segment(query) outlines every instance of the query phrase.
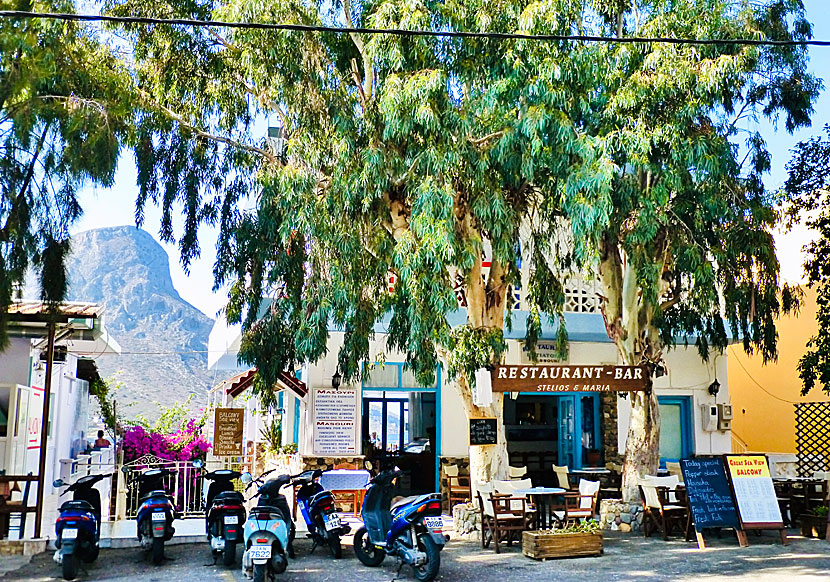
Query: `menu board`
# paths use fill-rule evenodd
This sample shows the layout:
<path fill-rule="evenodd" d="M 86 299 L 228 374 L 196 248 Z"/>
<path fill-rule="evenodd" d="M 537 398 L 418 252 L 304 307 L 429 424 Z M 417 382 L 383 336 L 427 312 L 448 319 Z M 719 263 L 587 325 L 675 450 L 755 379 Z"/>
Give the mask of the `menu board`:
<path fill-rule="evenodd" d="M 782 518 L 766 457 L 762 455 L 726 455 L 726 460 L 741 522 L 745 528 L 783 528 Z"/>
<path fill-rule="evenodd" d="M 355 389 L 320 389 L 315 390 L 313 403 L 315 420 L 313 442 L 314 453 L 318 455 L 356 455 L 356 415 L 357 397 Z"/>
<path fill-rule="evenodd" d="M 469 420 L 470 426 L 470 446 L 487 445 L 495 445 L 498 441 L 497 437 L 498 421 L 496 418 L 473 418 Z"/>
<path fill-rule="evenodd" d="M 215 410 L 214 425 L 213 454 L 217 456 L 239 456 L 243 454 L 243 433 L 244 409 L 217 408 Z"/>
<path fill-rule="evenodd" d="M 699 532 L 705 528 L 718 527 L 739 528 L 737 511 L 726 475 L 722 459 L 718 457 L 700 457 L 691 459 L 682 459 L 680 463 L 695 529 Z"/>

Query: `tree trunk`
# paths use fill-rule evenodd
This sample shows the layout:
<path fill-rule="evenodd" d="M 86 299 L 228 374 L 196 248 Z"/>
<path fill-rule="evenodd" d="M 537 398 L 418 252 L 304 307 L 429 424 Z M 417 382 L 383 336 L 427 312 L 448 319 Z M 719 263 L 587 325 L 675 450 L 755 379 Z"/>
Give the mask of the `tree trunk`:
<path fill-rule="evenodd" d="M 468 419 L 475 418 L 497 418 L 497 445 L 469 446 L 470 472 L 471 482 L 474 496 L 477 482 L 489 482 L 495 479 L 508 479 L 508 473 L 509 459 L 507 451 L 506 434 L 503 418 L 503 409 L 504 393 L 493 393 L 493 401 L 491 405 L 482 407 L 473 405 L 472 393 L 466 379 L 462 376 L 456 380 L 456 386 L 464 404 Z"/>
<path fill-rule="evenodd" d="M 622 493 L 624 501 L 635 502 L 640 500 L 638 488 L 639 479 L 645 474 L 655 474 L 659 464 L 659 433 L 660 423 L 657 396 L 651 388 L 650 378 L 647 392 L 632 392 L 630 396 L 632 403 L 629 429 L 626 441 L 623 474 Z"/>

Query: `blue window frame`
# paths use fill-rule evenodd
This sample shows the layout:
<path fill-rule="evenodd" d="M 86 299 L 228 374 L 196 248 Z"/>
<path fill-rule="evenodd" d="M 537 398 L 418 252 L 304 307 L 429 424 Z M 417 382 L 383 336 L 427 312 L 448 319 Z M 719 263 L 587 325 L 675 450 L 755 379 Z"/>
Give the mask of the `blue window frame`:
<path fill-rule="evenodd" d="M 440 468 L 439 460 L 441 453 L 442 437 L 441 424 L 441 400 L 442 366 L 437 366 L 435 383 L 431 386 L 424 386 L 416 381 L 413 371 L 405 369 L 405 364 L 401 362 L 387 362 L 383 365 L 377 365 L 366 378 L 361 380 L 361 408 L 366 397 L 364 392 L 390 392 L 394 393 L 421 392 L 435 393 L 436 434 L 435 439 L 435 491 L 439 490 Z M 364 413 L 361 409 L 361 418 Z M 364 371 L 365 367 L 369 364 L 364 364 Z"/>
<path fill-rule="evenodd" d="M 692 410 L 691 396 L 658 396 L 658 401 L 660 408 L 660 462 L 664 467 L 666 461 L 675 462 L 682 458 L 688 458 L 692 453 L 694 448 Z"/>

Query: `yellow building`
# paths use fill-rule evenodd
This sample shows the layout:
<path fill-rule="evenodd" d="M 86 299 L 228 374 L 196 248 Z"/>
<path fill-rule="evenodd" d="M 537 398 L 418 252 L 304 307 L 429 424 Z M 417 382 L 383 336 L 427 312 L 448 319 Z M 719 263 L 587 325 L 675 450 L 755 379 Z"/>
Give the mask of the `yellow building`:
<path fill-rule="evenodd" d="M 815 290 L 804 287 L 804 303 L 797 316 L 784 316 L 777 322 L 779 355 L 778 361 L 764 365 L 760 356 L 746 354 L 739 343 L 728 347 L 728 366 L 730 395 L 733 408 L 732 437 L 734 452 L 756 451 L 774 453 L 796 453 L 796 431 L 795 404 L 805 402 L 828 401 L 827 395 L 817 386 L 805 397 L 801 396 L 802 383 L 798 374 L 797 363 L 806 351 L 806 343 L 817 331 L 816 315 L 817 307 Z"/>

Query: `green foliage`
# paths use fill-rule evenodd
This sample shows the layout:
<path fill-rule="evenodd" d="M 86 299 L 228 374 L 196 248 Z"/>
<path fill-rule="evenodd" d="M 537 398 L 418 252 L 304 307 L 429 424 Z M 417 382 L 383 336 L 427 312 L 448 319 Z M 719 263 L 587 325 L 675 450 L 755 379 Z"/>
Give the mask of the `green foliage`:
<path fill-rule="evenodd" d="M 813 508 L 812 511 L 813 514 L 820 517 L 826 517 L 828 516 L 828 512 L 830 512 L 830 508 L 827 507 L 829 506 L 819 506 Z"/>
<path fill-rule="evenodd" d="M 599 522 L 594 519 L 590 519 L 571 524 L 564 527 L 546 530 L 547 533 L 558 534 L 572 534 L 576 533 L 591 534 L 596 534 L 601 532 L 601 527 Z"/>
<path fill-rule="evenodd" d="M 830 197 L 827 190 L 830 185 L 830 125 L 824 127 L 826 136 L 814 138 L 799 144 L 793 151 L 793 157 L 787 167 L 789 174 L 782 196 L 786 212 L 791 224 L 800 220 L 817 234 L 807 246 L 807 259 L 804 266 L 809 285 L 817 289 L 817 315 L 818 333 L 807 342 L 807 351 L 798 364 L 799 375 L 803 383 L 802 394 L 806 394 L 818 384 L 825 393 L 830 394 L 830 294 L 830 213 Z"/>
<path fill-rule="evenodd" d="M 211 411 L 211 407 L 206 407 L 200 410 L 198 416 L 194 418 L 191 405 L 194 395 L 192 394 L 183 402 L 175 402 L 171 405 L 167 406 L 159 402 L 155 402 L 160 414 L 158 418 L 155 422 L 151 422 L 146 416 L 140 414 L 136 416 L 134 423 L 144 428 L 150 432 L 165 435 L 175 434 L 192 419 L 195 425 L 200 428 L 204 426 L 207 420 L 208 415 Z"/>
<path fill-rule="evenodd" d="M 69 229 L 82 212 L 76 196 L 78 188 L 87 183 L 111 186 L 121 146 L 132 133 L 131 80 L 126 68 L 107 47 L 93 38 L 85 24 L 41 19 L 4 19 L 0 20 L 0 348 L 6 343 L 6 307 L 14 298 L 30 267 L 35 267 L 40 285 L 40 297 L 52 304 L 62 301 L 67 291 L 65 263 L 69 250 Z M 0 9 L 74 13 L 74 3 L 66 0 L 30 1 L 0 1 Z"/>
<path fill-rule="evenodd" d="M 112 435 L 117 435 L 122 431 L 121 426 L 123 419 L 123 415 L 119 415 L 116 411 L 115 398 L 115 392 L 124 386 L 122 382 L 118 381 L 116 376 L 104 379 L 97 379 L 90 384 L 89 390 L 90 396 L 94 397 L 99 407 L 101 417 L 106 427 Z"/>
<path fill-rule="evenodd" d="M 539 338 L 542 318 L 560 318 L 567 280 L 573 276 L 601 277 L 607 294 L 604 307 L 608 329 L 626 359 L 655 361 L 679 337 L 696 342 L 702 355 L 727 344 L 728 330 L 767 359 L 775 356 L 774 318 L 780 311 L 777 264 L 770 229 L 777 218 L 761 178 L 771 162 L 760 134 L 747 135 L 745 163 L 735 145 L 746 117 L 782 118 L 788 131 L 806 124 L 821 83 L 806 72 L 806 48 L 504 41 L 127 25 L 120 28 L 134 49 L 133 73 L 146 107 L 138 117 L 139 219 L 145 203 L 159 203 L 164 211 L 162 236 L 173 238 L 171 214 L 180 206 L 186 220 L 179 242 L 185 263 L 198 252 L 197 226 L 204 221 L 221 227 L 215 271 L 217 285 L 230 284 L 228 320 L 244 324 L 240 359 L 259 368 L 256 392 L 267 402 L 279 373 L 325 355 L 330 324 L 345 332 L 337 363 L 345 381 L 357 378 L 379 321 L 383 321 L 388 350 L 402 352 L 419 379 L 431 381 L 440 355 L 449 349 L 454 374 L 494 361 L 502 354 L 506 292 L 521 282 L 515 258 L 519 248 L 532 276 L 523 291 L 529 307 L 528 344 Z M 811 35 L 800 3 L 789 0 L 645 0 L 635 3 L 591 0 L 406 2 L 391 0 L 325 3 L 276 0 L 147 3 L 136 0 L 109 0 L 108 9 L 115 14 L 358 26 L 562 34 L 589 31 L 597 34 L 718 38 L 758 37 L 801 41 Z M 458 307 L 453 287 L 460 280 L 467 287 L 467 327 L 451 331 L 447 315 Z M 267 118 L 282 128 L 283 145 L 268 144 L 254 120 Z M 486 249 L 492 257 L 489 275 L 483 278 L 479 264 Z M 565 329 L 560 319 L 558 340 L 565 347 Z"/>
<path fill-rule="evenodd" d="M 261 435 L 265 443 L 266 451 L 276 452 L 282 447 L 282 435 L 281 422 L 279 418 L 275 418 L 270 422 L 265 424 L 260 430 Z"/>

